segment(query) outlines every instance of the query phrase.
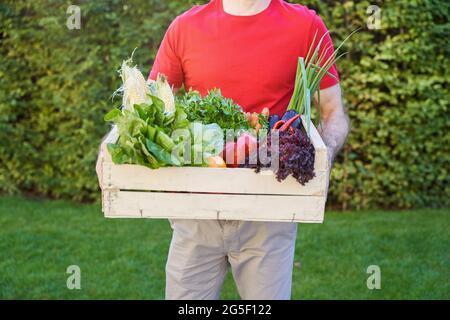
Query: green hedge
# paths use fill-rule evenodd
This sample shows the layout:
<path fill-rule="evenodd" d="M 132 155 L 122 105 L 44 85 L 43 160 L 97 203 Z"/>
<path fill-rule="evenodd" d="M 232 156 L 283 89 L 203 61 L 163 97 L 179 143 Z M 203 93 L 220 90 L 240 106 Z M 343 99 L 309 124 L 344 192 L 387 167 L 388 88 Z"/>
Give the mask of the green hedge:
<path fill-rule="evenodd" d="M 104 113 L 112 107 L 111 94 L 120 84 L 116 71 L 122 62 L 138 46 L 136 57 L 145 73 L 149 70 L 156 50 L 167 26 L 174 17 L 198 1 L 116 0 L 92 1 L 29 1 L 5 0 L 0 5 L 0 191 L 8 193 L 25 192 L 53 197 L 87 201 L 99 198 L 94 165 L 100 138 L 109 130 L 102 120 Z M 448 168 L 449 162 L 448 74 L 449 70 L 448 19 L 449 6 L 447 1 L 420 0 L 412 1 L 318 1 L 302 1 L 318 11 L 332 31 L 336 42 L 357 27 L 364 26 L 347 47 L 351 53 L 338 64 L 342 77 L 346 103 L 352 123 L 352 131 L 348 143 L 335 166 L 331 188 L 330 204 L 346 208 L 389 207 L 431 207 L 448 206 L 450 197 Z M 381 6 L 382 29 L 370 31 L 366 29 L 366 9 L 371 3 Z M 66 9 L 71 3 L 81 6 L 81 30 L 66 29 Z"/>

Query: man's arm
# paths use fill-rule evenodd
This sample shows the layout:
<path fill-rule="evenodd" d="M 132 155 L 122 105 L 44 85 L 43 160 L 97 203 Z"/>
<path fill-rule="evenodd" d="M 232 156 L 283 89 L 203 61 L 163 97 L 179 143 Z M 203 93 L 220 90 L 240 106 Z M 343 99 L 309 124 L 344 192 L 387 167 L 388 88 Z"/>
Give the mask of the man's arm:
<path fill-rule="evenodd" d="M 320 91 L 321 125 L 318 129 L 321 136 L 328 149 L 328 158 L 331 170 L 332 163 L 335 157 L 345 143 L 349 130 L 349 119 L 345 111 L 343 104 L 340 85 L 338 84 Z"/>

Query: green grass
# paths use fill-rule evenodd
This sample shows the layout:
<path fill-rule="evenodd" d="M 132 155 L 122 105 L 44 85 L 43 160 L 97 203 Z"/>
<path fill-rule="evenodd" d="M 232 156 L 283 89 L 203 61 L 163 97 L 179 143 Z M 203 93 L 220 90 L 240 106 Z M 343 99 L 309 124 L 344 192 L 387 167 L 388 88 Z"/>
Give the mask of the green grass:
<path fill-rule="evenodd" d="M 1 197 L 0 205 L 0 299 L 163 299 L 165 278 L 164 269 L 171 233 L 168 222 L 164 220 L 111 220 L 103 218 L 99 205 L 82 205 L 60 201 L 33 200 L 17 197 Z M 449 210 L 420 210 L 422 211 L 327 213 L 324 225 L 299 225 L 293 284 L 293 299 L 449 299 Z M 78 265 L 81 269 L 81 290 L 68 290 L 66 286 L 66 268 L 70 265 Z M 381 269 L 381 290 L 368 290 L 366 284 L 367 276 L 366 270 L 369 265 L 378 265 Z M 222 297 L 226 299 L 239 298 L 229 273 L 224 285 Z"/>

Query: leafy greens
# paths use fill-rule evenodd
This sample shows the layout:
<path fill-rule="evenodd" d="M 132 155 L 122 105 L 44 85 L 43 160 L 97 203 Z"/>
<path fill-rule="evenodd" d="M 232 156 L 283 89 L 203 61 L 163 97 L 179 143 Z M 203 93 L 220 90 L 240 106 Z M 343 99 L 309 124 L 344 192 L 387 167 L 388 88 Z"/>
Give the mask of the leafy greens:
<path fill-rule="evenodd" d="M 231 99 L 223 97 L 219 89 L 214 89 L 209 91 L 205 97 L 202 97 L 199 92 L 191 90 L 180 97 L 177 97 L 176 104 L 183 107 L 187 115 L 188 120 L 193 122 L 196 121 L 201 122 L 204 124 L 216 123 L 223 129 L 232 129 L 236 130 L 241 129 L 248 129 L 250 128 L 247 120 L 240 106 L 234 103 Z"/>

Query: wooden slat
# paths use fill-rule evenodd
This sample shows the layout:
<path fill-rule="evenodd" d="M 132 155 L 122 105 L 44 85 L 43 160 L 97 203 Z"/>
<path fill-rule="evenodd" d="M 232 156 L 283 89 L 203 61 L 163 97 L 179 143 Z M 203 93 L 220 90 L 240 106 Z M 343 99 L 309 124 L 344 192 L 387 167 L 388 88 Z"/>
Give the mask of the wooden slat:
<path fill-rule="evenodd" d="M 261 221 L 284 221 L 310 223 L 319 223 L 323 222 L 323 216 L 326 200 L 324 196 L 284 196 L 262 195 L 232 195 L 210 194 L 150 192 L 114 191 L 104 191 L 108 194 L 104 198 L 105 216 L 112 218 L 161 218 L 184 219 L 215 219 Z"/>
<path fill-rule="evenodd" d="M 324 195 L 326 185 L 327 173 L 323 171 L 316 172 L 316 177 L 311 180 L 303 186 L 296 181 L 291 175 L 281 183 L 277 181 L 275 176 L 272 171 L 266 171 L 256 174 L 253 169 L 237 168 L 216 168 L 194 167 L 168 167 L 155 170 L 143 166 L 131 165 L 116 165 L 109 163 L 104 163 L 103 173 L 104 179 L 104 186 L 124 190 L 180 191 L 258 194 L 312 195 Z"/>

